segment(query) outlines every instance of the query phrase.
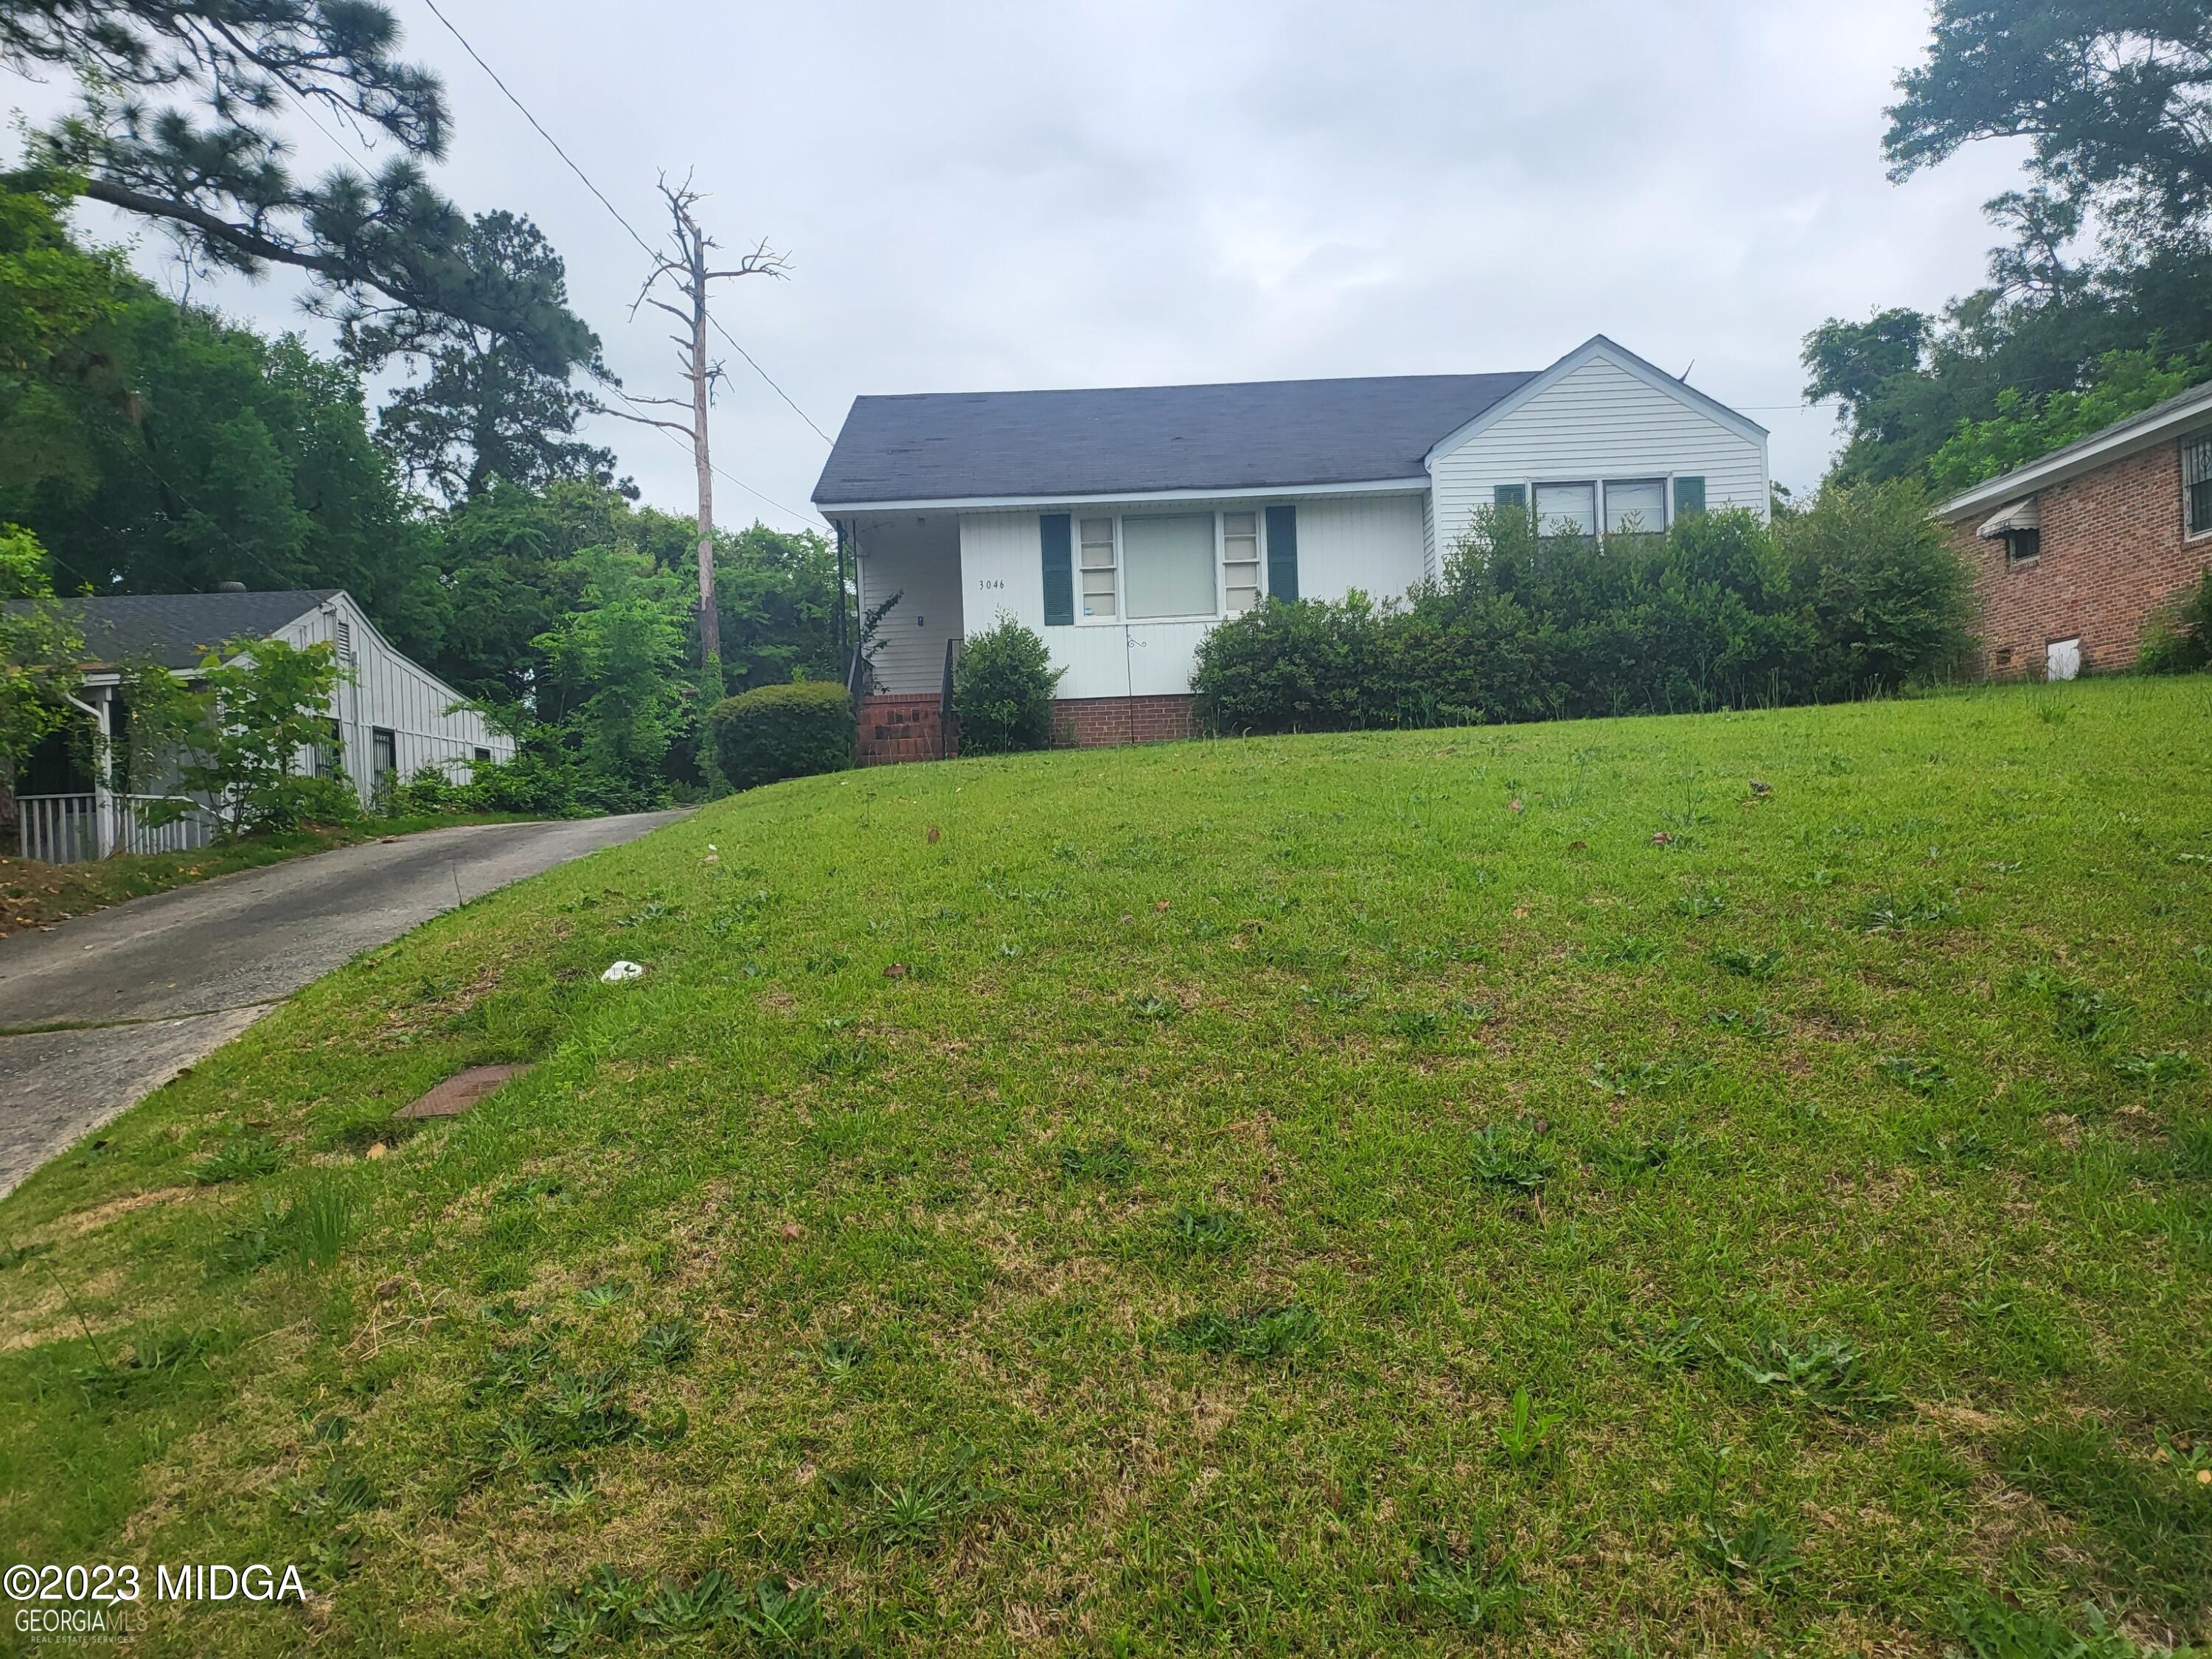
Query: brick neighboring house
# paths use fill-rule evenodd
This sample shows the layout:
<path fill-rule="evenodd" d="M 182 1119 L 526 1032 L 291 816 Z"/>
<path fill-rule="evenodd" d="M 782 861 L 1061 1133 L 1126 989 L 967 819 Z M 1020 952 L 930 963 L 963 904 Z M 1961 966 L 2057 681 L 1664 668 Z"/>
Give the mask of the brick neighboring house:
<path fill-rule="evenodd" d="M 2152 620 L 2212 568 L 2212 384 L 2208 382 L 1958 495 L 1935 509 L 1968 561 L 1977 586 L 1984 672 L 1990 678 L 2072 678 L 2079 672 L 2112 672 L 2133 667 Z"/>

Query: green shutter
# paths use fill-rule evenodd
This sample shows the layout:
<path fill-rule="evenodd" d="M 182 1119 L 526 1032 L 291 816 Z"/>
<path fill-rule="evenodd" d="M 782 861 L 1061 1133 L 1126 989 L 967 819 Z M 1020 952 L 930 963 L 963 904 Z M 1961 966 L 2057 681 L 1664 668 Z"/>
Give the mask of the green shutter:
<path fill-rule="evenodd" d="M 1674 512 L 1676 518 L 1705 511 L 1705 479 L 1701 476 L 1677 476 L 1674 481 Z"/>
<path fill-rule="evenodd" d="M 1526 487 L 1523 483 L 1496 485 L 1493 491 L 1493 505 L 1498 508 L 1526 508 Z"/>
<path fill-rule="evenodd" d="M 1285 504 L 1268 507 L 1266 512 L 1267 581 L 1268 596 L 1294 602 L 1298 597 L 1297 549 L 1295 506 Z"/>
<path fill-rule="evenodd" d="M 1070 515 L 1064 514 L 1040 515 L 1045 619 L 1046 625 L 1070 625 L 1074 622 Z"/>

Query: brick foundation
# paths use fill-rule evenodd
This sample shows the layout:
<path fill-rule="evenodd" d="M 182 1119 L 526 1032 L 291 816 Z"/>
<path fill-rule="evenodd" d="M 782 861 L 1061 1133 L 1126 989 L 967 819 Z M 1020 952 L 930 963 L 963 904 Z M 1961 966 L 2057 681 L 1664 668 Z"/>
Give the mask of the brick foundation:
<path fill-rule="evenodd" d="M 1062 699 L 1055 702 L 1055 746 L 1091 747 L 1188 739 L 1197 735 L 1192 696 L 1183 694 L 1115 697 Z"/>
<path fill-rule="evenodd" d="M 862 698 L 859 712 L 858 730 L 859 758 L 863 766 L 942 758 L 939 693 L 905 695 L 877 695 Z"/>
<path fill-rule="evenodd" d="M 1971 521 L 1949 532 L 1972 573 L 1977 595 L 1984 674 L 1995 679 L 2042 676 L 2047 642 L 2079 636 L 2084 672 L 2114 672 L 2133 668 L 2152 617 L 2191 586 L 2212 562 L 2212 536 L 2186 537 L 2179 444 L 2169 441 L 2076 479 L 2037 491 L 2041 528 L 2039 556 L 2033 564 L 2008 568 L 2003 541 L 1978 539 Z"/>

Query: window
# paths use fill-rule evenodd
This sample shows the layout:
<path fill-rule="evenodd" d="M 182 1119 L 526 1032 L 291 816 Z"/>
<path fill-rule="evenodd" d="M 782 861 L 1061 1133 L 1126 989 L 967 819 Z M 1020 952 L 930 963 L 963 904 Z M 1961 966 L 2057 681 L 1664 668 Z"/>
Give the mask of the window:
<path fill-rule="evenodd" d="M 2008 568 L 2014 568 L 2035 564 L 2039 557 L 2039 527 L 2010 528 L 2004 532 L 2006 563 Z"/>
<path fill-rule="evenodd" d="M 1493 506 L 1499 509 L 1526 509 L 1526 488 L 1524 484 L 1514 483 L 1496 485 L 1493 490 Z"/>
<path fill-rule="evenodd" d="M 1698 475 L 1681 475 L 1674 479 L 1674 513 L 1676 519 L 1705 511 L 1706 503 L 1705 478 Z"/>
<path fill-rule="evenodd" d="M 483 746 L 474 746 L 472 750 L 472 760 L 478 763 L 489 763 L 493 757 L 489 748 Z"/>
<path fill-rule="evenodd" d="M 1123 518 L 1121 526 L 1125 611 L 1130 620 L 1215 615 L 1218 596 L 1214 514 L 1203 514 Z"/>
<path fill-rule="evenodd" d="M 1088 518 L 1081 520 L 1080 569 L 1082 609 L 1085 616 L 1110 618 L 1116 615 L 1114 523 L 1112 518 Z"/>
<path fill-rule="evenodd" d="M 1255 608 L 1260 600 L 1260 556 L 1257 514 L 1249 513 L 1229 513 L 1223 516 L 1223 563 L 1225 614 L 1237 615 Z"/>
<path fill-rule="evenodd" d="M 1662 478 L 1606 481 L 1604 487 L 1607 534 L 1659 533 L 1666 529 L 1667 480 Z"/>
<path fill-rule="evenodd" d="M 1596 534 L 1596 485 L 1592 483 L 1539 483 L 1534 486 L 1534 509 L 1539 533 L 1547 536 L 1567 535 L 1588 537 Z"/>
<path fill-rule="evenodd" d="M 313 745 L 312 755 L 313 769 L 315 775 L 326 778 L 343 776 L 343 736 L 340 723 L 335 719 L 326 719 L 322 722 L 323 729 L 321 738 Z"/>
<path fill-rule="evenodd" d="M 2187 533 L 2192 536 L 2212 532 L 2212 433 L 2198 436 L 2185 447 L 2183 457 Z"/>
<path fill-rule="evenodd" d="M 380 787 L 397 770 L 396 750 L 396 736 L 393 731 L 385 728 L 373 728 L 372 735 L 373 783 Z"/>

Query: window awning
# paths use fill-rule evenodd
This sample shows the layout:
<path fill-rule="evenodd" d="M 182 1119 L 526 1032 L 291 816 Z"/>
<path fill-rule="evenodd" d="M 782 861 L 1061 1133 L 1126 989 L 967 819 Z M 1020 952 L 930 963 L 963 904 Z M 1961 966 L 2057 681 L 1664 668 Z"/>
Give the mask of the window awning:
<path fill-rule="evenodd" d="M 2039 514 L 2038 497 L 2030 495 L 2008 505 L 1979 526 L 1977 533 L 1978 538 L 1993 539 L 2014 531 L 2039 530 Z"/>

